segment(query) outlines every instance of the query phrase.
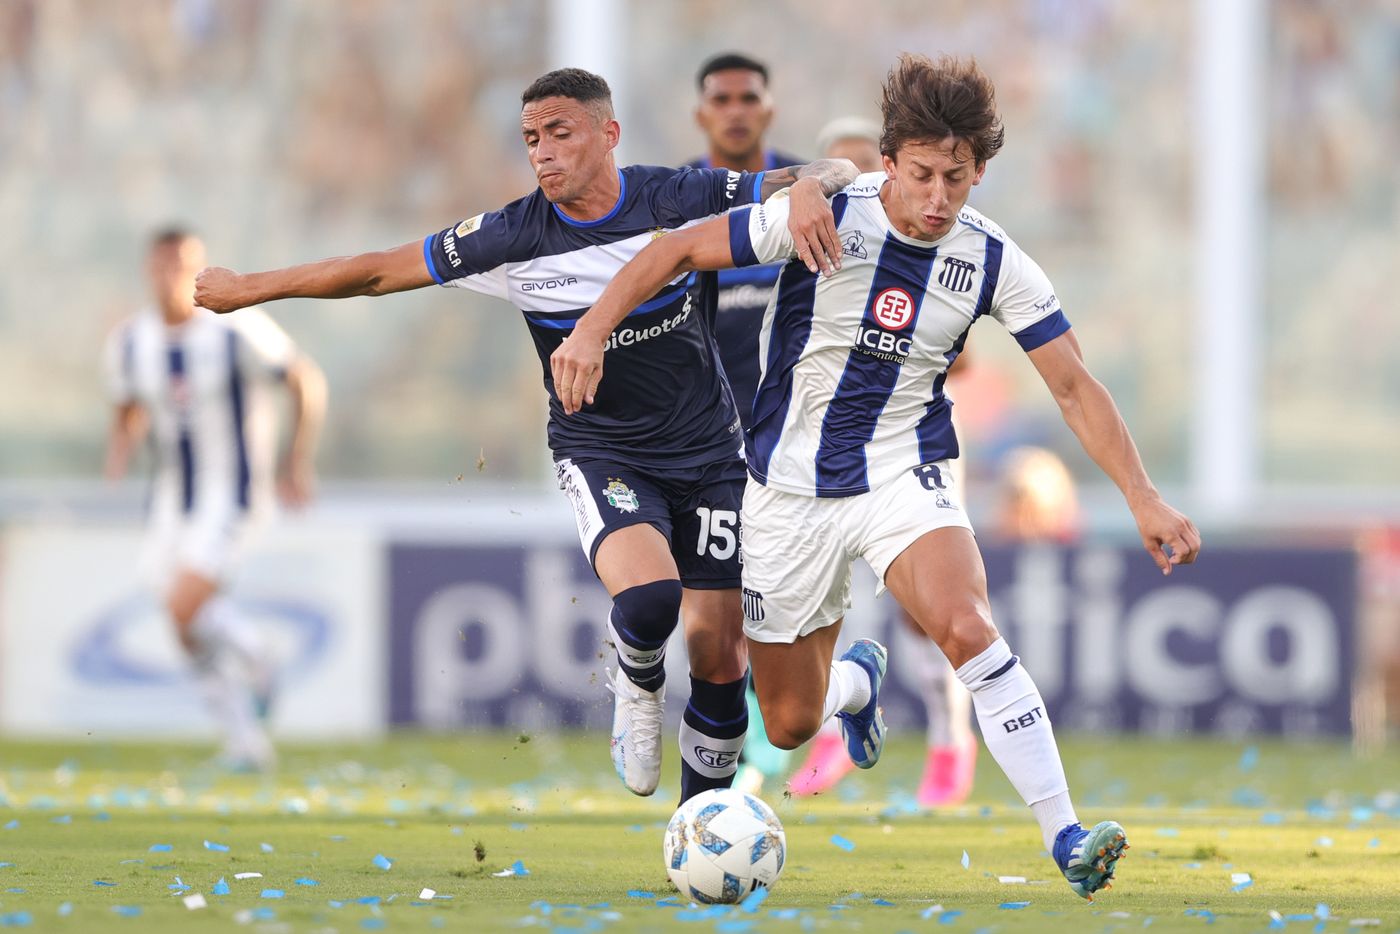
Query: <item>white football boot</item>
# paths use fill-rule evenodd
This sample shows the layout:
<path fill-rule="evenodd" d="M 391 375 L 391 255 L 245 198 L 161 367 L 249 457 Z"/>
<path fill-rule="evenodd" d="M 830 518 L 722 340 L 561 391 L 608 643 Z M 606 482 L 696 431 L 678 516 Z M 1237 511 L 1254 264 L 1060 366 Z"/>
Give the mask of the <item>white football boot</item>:
<path fill-rule="evenodd" d="M 609 669 L 607 687 L 615 696 L 614 712 L 611 742 L 611 755 L 617 774 L 629 790 L 640 796 L 651 796 L 655 791 L 659 781 L 661 762 L 661 739 L 664 709 L 664 684 L 654 693 L 638 687 L 620 667 L 615 671 Z"/>

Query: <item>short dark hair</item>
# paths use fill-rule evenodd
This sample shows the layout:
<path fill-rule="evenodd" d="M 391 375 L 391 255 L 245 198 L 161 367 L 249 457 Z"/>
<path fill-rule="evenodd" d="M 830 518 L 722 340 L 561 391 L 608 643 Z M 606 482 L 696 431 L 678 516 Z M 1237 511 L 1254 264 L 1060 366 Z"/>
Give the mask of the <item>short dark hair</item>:
<path fill-rule="evenodd" d="M 901 145 L 912 142 L 935 142 L 952 138 L 969 144 L 975 162 L 981 164 L 993 157 L 1004 143 L 1004 127 L 997 112 L 994 86 L 974 60 L 945 55 L 934 61 L 923 55 L 904 53 L 890 71 L 882 89 L 882 112 L 883 122 L 880 146 L 881 153 L 893 159 Z"/>
<path fill-rule="evenodd" d="M 732 70 L 742 70 L 754 72 L 760 75 L 766 88 L 770 77 L 766 65 L 749 56 L 734 52 L 729 52 L 716 55 L 707 60 L 696 74 L 697 89 L 703 91 L 705 79 L 711 74 L 721 71 Z"/>
<path fill-rule="evenodd" d="M 153 250 L 160 247 L 177 245 L 188 239 L 196 238 L 198 236 L 191 228 L 181 224 L 168 224 L 156 230 L 151 234 L 149 241 L 149 249 Z"/>
<path fill-rule="evenodd" d="M 610 115 L 612 108 L 611 88 L 601 76 L 582 69 L 570 67 L 552 71 L 538 78 L 527 87 L 521 97 L 522 106 L 532 102 L 552 97 L 563 97 L 572 99 L 584 104 L 602 103 Z"/>

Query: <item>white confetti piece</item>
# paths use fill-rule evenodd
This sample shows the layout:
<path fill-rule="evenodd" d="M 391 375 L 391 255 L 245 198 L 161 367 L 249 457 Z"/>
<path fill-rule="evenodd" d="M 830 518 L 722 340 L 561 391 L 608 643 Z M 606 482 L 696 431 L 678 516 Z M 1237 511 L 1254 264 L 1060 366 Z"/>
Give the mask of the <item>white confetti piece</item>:
<path fill-rule="evenodd" d="M 183 902 L 187 909 L 192 910 L 197 910 L 207 908 L 207 902 L 204 895 L 200 893 L 196 893 L 184 897 Z"/>
<path fill-rule="evenodd" d="M 1238 885 L 1252 881 L 1250 874 L 1245 872 L 1236 872 L 1231 874 L 1231 881 L 1232 885 Z"/>
<path fill-rule="evenodd" d="M 1028 883 L 1026 877 L 1020 876 L 998 876 L 998 880 L 1001 884 L 1010 885 L 1023 885 Z"/>
<path fill-rule="evenodd" d="M 245 872 L 235 873 L 234 877 L 236 880 L 240 880 L 258 878 L 262 878 L 263 874 L 259 872 L 250 872 Z"/>
<path fill-rule="evenodd" d="M 433 899 L 436 894 L 435 890 L 428 888 L 423 888 L 419 895 L 419 899 L 427 901 Z"/>

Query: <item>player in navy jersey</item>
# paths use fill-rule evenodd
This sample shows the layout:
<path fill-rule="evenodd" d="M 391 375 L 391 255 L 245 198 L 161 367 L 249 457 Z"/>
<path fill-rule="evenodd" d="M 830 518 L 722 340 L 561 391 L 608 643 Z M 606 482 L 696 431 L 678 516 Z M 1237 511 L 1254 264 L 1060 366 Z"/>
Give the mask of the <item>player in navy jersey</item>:
<path fill-rule="evenodd" d="M 757 60 L 738 53 L 726 53 L 707 59 L 697 74 L 698 101 L 695 112 L 696 121 L 707 140 L 707 153 L 687 163 L 696 168 L 721 168 L 744 172 L 761 172 L 806 161 L 766 146 L 765 137 L 774 115 L 767 67 Z M 759 371 L 757 350 L 763 312 L 782 263 L 700 274 L 703 288 L 716 288 L 714 332 L 722 362 L 738 408 L 743 428 L 748 428 Z"/>
<path fill-rule="evenodd" d="M 691 697 L 681 725 L 682 798 L 730 783 L 748 721 L 743 695 L 747 677 L 739 589 L 738 513 L 744 474 L 736 410 L 718 365 L 695 277 L 680 276 L 631 309 L 626 321 L 598 341 L 610 361 L 615 381 L 576 417 L 564 420 L 558 399 L 573 389 L 553 382 L 548 359 L 625 261 L 658 235 L 793 185 L 793 236 L 802 242 L 813 268 L 836 266 L 840 251 L 826 198 L 855 177 L 850 163 L 829 161 L 759 173 L 633 166 L 617 169 L 612 152 L 621 135 L 605 80 L 581 69 L 560 69 L 536 80 L 522 95 L 521 134 L 540 187 L 524 198 L 394 249 L 243 276 L 226 269 L 206 269 L 198 279 L 197 300 L 218 312 L 283 298 L 379 295 L 432 285 L 471 288 L 509 301 L 521 311 L 540 356 L 551 415 L 547 432 L 560 486 L 572 502 L 583 549 L 614 601 L 608 629 L 620 656 L 609 687 L 616 696 L 611 754 L 620 777 L 635 794 L 653 794 L 659 777 L 665 643 L 682 615 L 691 669 Z"/>
<path fill-rule="evenodd" d="M 698 99 L 694 116 L 707 141 L 707 153 L 686 163 L 691 166 L 758 173 L 805 161 L 766 146 L 765 137 L 774 115 L 767 65 L 741 53 L 724 53 L 705 60 L 696 76 Z M 782 264 L 700 273 L 700 289 L 714 290 L 715 300 L 705 302 L 713 311 L 712 329 L 727 379 L 732 390 L 743 430 L 748 428 L 759 374 L 758 345 L 763 312 Z M 752 684 L 747 692 L 750 720 L 737 783 L 748 792 L 759 793 L 764 780 L 781 776 L 787 769 L 792 753 L 779 749 L 767 741 Z"/>
<path fill-rule="evenodd" d="M 1047 850 L 1075 893 L 1087 899 L 1110 883 L 1128 842 L 1122 826 L 1107 820 L 1085 830 L 1077 818 L 1044 702 L 1031 677 L 993 626 L 982 562 L 949 465 L 959 452 L 943 385 L 973 323 L 985 315 L 1006 326 L 1034 364 L 1083 447 L 1123 492 L 1145 547 L 1164 574 L 1195 560 L 1202 542 L 1192 522 L 1167 504 L 1152 483 L 1112 398 L 1088 369 L 1046 273 L 998 226 L 965 202 L 1005 139 L 991 82 L 973 62 L 905 54 L 886 79 L 883 98 L 882 172 L 863 175 L 832 201 L 847 262 L 832 276 L 818 279 L 798 263 L 788 263 L 765 314 L 761 380 L 748 441 L 750 480 L 744 496 L 744 612 L 754 676 L 768 733 L 777 745 L 795 747 L 812 736 L 826 718 L 840 716 L 851 760 L 867 769 L 879 759 L 885 735 L 878 700 L 887 660 L 883 646 L 860 639 L 837 661 L 832 660 L 842 618 L 850 605 L 851 564 L 859 556 L 949 659 L 969 692 L 989 751 L 1034 813 Z M 763 203 L 658 240 L 624 268 L 555 357 L 560 382 L 592 384 L 601 363 L 595 341 L 635 300 L 685 271 L 765 263 L 794 256 L 784 230 L 787 198 L 781 193 Z M 563 398 L 566 412 L 588 399 L 586 394 Z"/>

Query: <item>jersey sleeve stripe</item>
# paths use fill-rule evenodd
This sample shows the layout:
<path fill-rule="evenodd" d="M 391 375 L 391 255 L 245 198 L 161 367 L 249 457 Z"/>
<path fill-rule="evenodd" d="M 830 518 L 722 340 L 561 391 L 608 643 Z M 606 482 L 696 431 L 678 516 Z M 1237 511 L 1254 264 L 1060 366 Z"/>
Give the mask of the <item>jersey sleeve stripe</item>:
<path fill-rule="evenodd" d="M 766 174 L 766 170 L 760 172 L 755 175 L 752 189 L 751 200 L 754 203 L 758 203 L 762 200 L 761 195 L 762 185 Z"/>
<path fill-rule="evenodd" d="M 1071 325 L 1061 310 L 1057 311 L 1013 335 L 1018 343 L 1025 352 L 1030 352 L 1045 344 L 1069 330 Z"/>
<path fill-rule="evenodd" d="M 426 236 L 423 242 L 423 254 L 426 267 L 432 277 L 437 284 L 441 285 L 445 284 L 445 280 L 439 274 L 432 259 L 431 250 L 431 246 L 433 239 L 436 235 Z"/>
<path fill-rule="evenodd" d="M 727 213 L 732 261 L 736 267 L 753 266 L 759 262 L 752 245 L 749 232 L 749 224 L 752 207 L 743 207 Z"/>

